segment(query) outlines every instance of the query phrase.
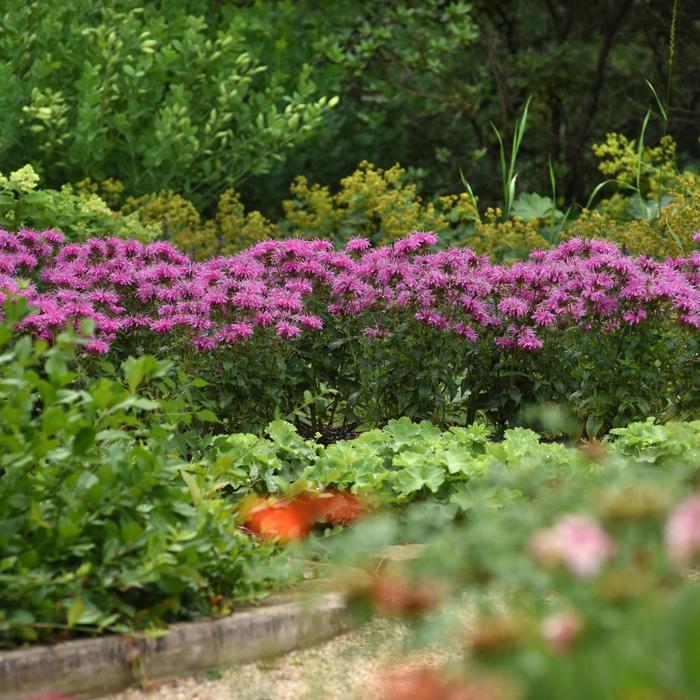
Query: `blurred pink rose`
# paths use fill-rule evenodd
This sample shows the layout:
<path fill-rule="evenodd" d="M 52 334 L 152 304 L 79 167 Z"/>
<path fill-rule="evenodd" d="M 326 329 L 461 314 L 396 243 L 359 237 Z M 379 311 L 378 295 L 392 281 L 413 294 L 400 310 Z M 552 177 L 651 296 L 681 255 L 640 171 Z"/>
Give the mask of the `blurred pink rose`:
<path fill-rule="evenodd" d="M 549 616 L 542 622 L 541 629 L 542 635 L 554 650 L 558 652 L 564 652 L 568 651 L 574 641 L 579 635 L 583 628 L 583 622 L 579 615 L 573 610 L 568 610 Z"/>
<path fill-rule="evenodd" d="M 563 564 L 571 573 L 581 577 L 591 577 L 596 575 L 607 560 L 614 554 L 615 546 L 613 541 L 595 520 L 587 516 L 573 515 L 562 515 L 551 528 L 537 531 L 530 542 L 530 549 L 534 557 L 542 563 L 551 565 Z"/>
<path fill-rule="evenodd" d="M 689 497 L 674 508 L 666 524 L 665 531 L 665 539 L 668 556 L 676 565 L 687 566 L 691 564 L 700 551 L 700 492 Z"/>

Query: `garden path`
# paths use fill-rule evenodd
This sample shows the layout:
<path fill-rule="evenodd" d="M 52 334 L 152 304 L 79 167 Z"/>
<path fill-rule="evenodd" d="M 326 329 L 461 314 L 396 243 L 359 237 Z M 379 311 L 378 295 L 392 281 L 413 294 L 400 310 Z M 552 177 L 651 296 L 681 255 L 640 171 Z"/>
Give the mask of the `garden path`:
<path fill-rule="evenodd" d="M 317 646 L 293 652 L 270 660 L 251 663 L 227 669 L 218 674 L 208 674 L 185 678 L 162 684 L 152 690 L 132 688 L 103 700 L 374 700 L 382 697 L 380 680 L 384 670 L 401 662 L 401 667 L 437 662 L 443 657 L 436 653 L 415 654 L 407 658 L 401 655 L 401 642 L 405 639 L 406 629 L 398 623 L 377 619 L 360 628 Z"/>

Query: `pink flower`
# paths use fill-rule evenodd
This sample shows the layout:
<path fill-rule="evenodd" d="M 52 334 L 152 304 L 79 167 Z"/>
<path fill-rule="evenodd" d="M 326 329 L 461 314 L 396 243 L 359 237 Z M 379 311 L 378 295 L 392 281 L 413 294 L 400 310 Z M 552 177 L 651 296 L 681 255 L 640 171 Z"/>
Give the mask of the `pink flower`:
<path fill-rule="evenodd" d="M 175 325 L 175 322 L 171 319 L 159 319 L 151 322 L 150 325 L 151 330 L 157 333 L 166 333 L 170 332 Z"/>
<path fill-rule="evenodd" d="M 579 615 L 573 610 L 568 610 L 547 617 L 543 621 L 541 627 L 541 634 L 555 652 L 565 652 L 569 650 L 572 644 L 579 635 L 583 629 L 583 621 Z"/>
<path fill-rule="evenodd" d="M 355 252 L 361 252 L 367 250 L 371 246 L 370 242 L 367 238 L 361 237 L 354 237 L 349 240 L 346 245 L 346 251 L 350 253 Z"/>
<path fill-rule="evenodd" d="M 550 326 L 556 323 L 556 316 L 552 311 L 544 306 L 540 306 L 532 313 L 532 318 L 538 326 Z"/>
<path fill-rule="evenodd" d="M 235 343 L 247 340 L 253 336 L 253 327 L 247 323 L 235 323 L 224 326 L 216 335 L 216 342 Z"/>
<path fill-rule="evenodd" d="M 425 310 L 415 313 L 415 318 L 427 325 L 441 329 L 445 329 L 449 327 L 449 322 L 440 314 L 434 311 Z"/>
<path fill-rule="evenodd" d="M 313 330 L 321 330 L 323 327 L 323 321 L 318 316 L 310 315 L 300 315 L 296 319 L 302 327 Z"/>
<path fill-rule="evenodd" d="M 383 329 L 377 326 L 372 327 L 366 327 L 363 331 L 363 335 L 368 338 L 387 338 L 391 336 L 391 332 L 385 329 Z"/>
<path fill-rule="evenodd" d="M 674 563 L 680 566 L 690 566 L 700 552 L 700 493 L 696 493 L 686 499 L 674 508 L 666 524 L 665 531 L 665 541 L 667 554 Z"/>
<path fill-rule="evenodd" d="M 414 231 L 408 236 L 397 241 L 393 246 L 394 252 L 398 254 L 404 254 L 418 250 L 419 248 L 434 245 L 439 241 L 438 237 L 432 232 Z"/>
<path fill-rule="evenodd" d="M 615 543 L 594 519 L 586 516 L 568 514 L 560 517 L 551 528 L 538 531 L 530 541 L 530 551 L 537 560 L 546 565 L 552 564 L 565 566 L 574 575 L 584 578 L 589 578 L 597 575 L 603 565 L 615 552 Z"/>
<path fill-rule="evenodd" d="M 64 242 L 65 237 L 63 233 L 56 230 L 51 229 L 43 232 L 43 236 L 44 240 L 50 243 L 55 244 L 60 244 Z"/>
<path fill-rule="evenodd" d="M 216 342 L 214 338 L 209 336 L 195 336 L 191 341 L 196 350 L 201 351 L 209 351 L 213 350 L 216 345 Z"/>
<path fill-rule="evenodd" d="M 301 331 L 299 327 L 293 324 L 289 323 L 285 321 L 280 321 L 276 327 L 276 332 L 278 336 L 282 338 L 289 339 L 300 336 L 301 335 Z"/>
<path fill-rule="evenodd" d="M 497 336 L 494 341 L 497 346 L 507 349 L 512 349 L 516 347 L 516 339 L 511 337 L 505 336 Z"/>
<path fill-rule="evenodd" d="M 640 309 L 637 311 L 628 310 L 623 313 L 623 319 L 631 325 L 635 325 L 641 322 L 648 315 L 644 309 Z"/>
<path fill-rule="evenodd" d="M 472 327 L 462 323 L 458 323 L 453 326 L 453 330 L 456 334 L 473 342 L 476 342 L 478 339 L 478 335 Z"/>
<path fill-rule="evenodd" d="M 255 325 L 265 326 L 270 325 L 274 322 L 274 315 L 267 311 L 261 311 L 255 315 L 254 320 Z"/>
<path fill-rule="evenodd" d="M 499 303 L 498 306 L 499 311 L 500 311 L 507 316 L 522 317 L 528 312 L 528 303 L 514 296 L 504 297 Z"/>
<path fill-rule="evenodd" d="M 535 350 L 543 348 L 543 342 L 534 332 L 531 328 L 525 327 L 519 332 L 517 339 L 517 346 L 522 349 L 527 350 Z"/>
<path fill-rule="evenodd" d="M 109 350 L 109 344 L 103 340 L 96 339 L 86 343 L 84 346 L 85 350 L 88 352 L 99 354 L 106 354 Z"/>
<path fill-rule="evenodd" d="M 278 335 L 295 338 L 304 329 L 322 331 L 327 316 L 359 317 L 370 310 L 378 324 L 400 322 L 415 315 L 437 331 L 453 331 L 467 342 L 482 337 L 507 350 L 535 351 L 545 343 L 537 334 L 538 327 L 565 328 L 573 326 L 610 334 L 648 318 L 665 316 L 684 327 L 700 328 L 700 252 L 662 262 L 650 258 L 625 256 L 610 243 L 573 239 L 554 250 L 533 252 L 528 260 L 507 266 L 493 264 L 468 249 L 453 248 L 429 253 L 423 248 L 438 241 L 433 233 L 415 232 L 389 246 L 372 249 L 366 239 L 353 238 L 344 251 L 335 251 L 329 241 L 288 240 L 263 242 L 239 254 L 196 263 L 164 241 L 148 244 L 113 237 L 80 243 L 62 243 L 60 233 L 23 230 L 15 234 L 0 231 L 0 287 L 25 296 L 34 312 L 20 326 L 49 339 L 58 327 L 90 315 L 96 319 L 100 338 L 142 327 L 165 335 L 182 333 L 182 329 L 211 330 L 204 338 L 239 336 L 231 324 L 278 325 Z M 375 324 L 360 318 L 360 328 Z"/>

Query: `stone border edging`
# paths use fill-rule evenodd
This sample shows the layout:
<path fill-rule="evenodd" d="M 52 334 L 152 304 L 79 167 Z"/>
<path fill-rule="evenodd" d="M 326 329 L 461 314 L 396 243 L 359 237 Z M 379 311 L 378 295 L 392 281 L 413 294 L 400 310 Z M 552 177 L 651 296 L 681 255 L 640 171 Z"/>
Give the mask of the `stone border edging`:
<path fill-rule="evenodd" d="M 246 609 L 225 618 L 173 624 L 165 636 L 142 640 L 115 635 L 100 638 L 69 641 L 52 646 L 43 645 L 0 653 L 0 700 L 25 700 L 34 695 L 47 692 L 65 693 L 75 698 L 91 698 L 117 691 L 140 680 L 144 676 L 150 680 L 162 680 L 199 671 L 255 660 L 266 656 L 285 652 L 333 637 L 351 627 L 343 596 L 337 593 L 328 593 L 317 599 L 307 599 Z"/>

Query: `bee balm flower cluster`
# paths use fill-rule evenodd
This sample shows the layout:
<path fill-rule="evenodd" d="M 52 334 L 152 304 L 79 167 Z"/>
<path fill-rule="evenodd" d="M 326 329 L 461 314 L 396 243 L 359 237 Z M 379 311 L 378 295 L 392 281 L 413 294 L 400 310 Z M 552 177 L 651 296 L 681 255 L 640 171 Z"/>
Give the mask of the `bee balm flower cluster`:
<path fill-rule="evenodd" d="M 552 251 L 533 251 L 528 260 L 508 266 L 494 264 L 467 248 L 429 249 L 439 241 L 433 233 L 415 232 L 389 246 L 372 248 L 366 239 L 354 238 L 339 252 L 329 241 L 294 239 L 263 241 L 236 255 L 195 262 L 166 242 L 144 243 L 116 238 L 94 239 L 81 243 L 65 243 L 61 232 L 23 230 L 16 233 L 0 232 L 0 290 L 26 296 L 32 311 L 20 327 L 38 337 L 50 339 L 56 332 L 85 318 L 94 319 L 95 333 L 86 350 L 104 354 L 121 334 L 140 332 L 184 338 L 202 352 L 247 341 L 255 336 L 291 340 L 305 333 L 321 333 L 331 318 L 360 317 L 367 338 L 390 337 L 397 314 L 473 343 L 484 337 L 504 348 L 531 352 L 542 347 L 548 331 L 573 326 L 610 332 L 641 323 L 648 317 L 661 314 L 691 329 L 700 329 L 700 250 L 682 258 L 659 260 L 623 255 L 614 244 L 596 240 L 571 239 Z"/>

